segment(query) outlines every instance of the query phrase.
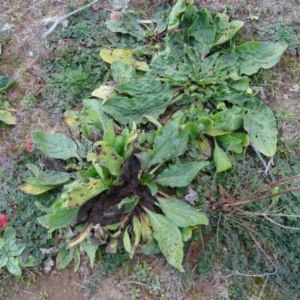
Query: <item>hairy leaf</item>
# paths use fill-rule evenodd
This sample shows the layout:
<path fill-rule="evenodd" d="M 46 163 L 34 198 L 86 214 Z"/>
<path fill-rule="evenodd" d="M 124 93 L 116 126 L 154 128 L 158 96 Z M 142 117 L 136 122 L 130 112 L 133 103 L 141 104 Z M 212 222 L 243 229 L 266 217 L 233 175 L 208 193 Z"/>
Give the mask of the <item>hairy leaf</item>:
<path fill-rule="evenodd" d="M 192 162 L 181 164 L 173 165 L 167 168 L 156 177 L 155 182 L 164 186 L 177 187 L 181 187 L 188 186 L 197 174 L 201 169 L 209 164 L 209 162 Z"/>
<path fill-rule="evenodd" d="M 86 183 L 84 186 L 80 186 L 74 189 L 67 193 L 62 195 L 62 197 L 67 199 L 68 208 L 69 207 L 78 207 L 85 203 L 88 200 L 106 190 L 109 188 L 109 183 L 104 181 L 100 179 L 93 179 L 89 181 L 91 182 Z"/>
<path fill-rule="evenodd" d="M 142 122 L 145 115 L 151 115 L 156 118 L 157 118 L 165 111 L 166 107 L 170 105 L 170 101 L 173 97 L 173 93 L 167 93 L 160 95 L 155 95 L 148 94 L 139 96 L 132 98 L 125 97 L 119 96 L 114 96 L 108 99 L 103 106 L 103 110 L 110 115 L 116 120 L 120 123 L 124 125 L 128 123 L 130 119 L 138 124 Z"/>
<path fill-rule="evenodd" d="M 185 11 L 186 7 L 186 0 L 178 0 L 171 10 L 169 17 L 168 30 L 170 30 L 178 26 L 180 22 L 180 18 L 181 14 Z"/>
<path fill-rule="evenodd" d="M 163 5 L 159 6 L 155 13 L 154 12 L 153 18 L 156 22 L 156 27 L 155 29 L 156 33 L 160 33 L 166 30 L 169 20 L 169 16 L 172 8 L 170 4 L 168 3 L 164 3 Z"/>
<path fill-rule="evenodd" d="M 270 108 L 261 101 L 256 98 L 255 102 L 248 104 L 249 109 L 244 119 L 244 128 L 248 133 L 251 145 L 257 150 L 268 157 L 272 157 L 276 153 L 277 139 L 277 135 L 278 133 L 276 120 L 274 114 Z"/>
<path fill-rule="evenodd" d="M 85 240 L 81 242 L 80 247 L 82 249 L 86 252 L 90 260 L 90 264 L 91 268 L 93 268 L 95 261 L 96 257 L 96 253 L 98 249 L 98 245 L 91 245 Z"/>
<path fill-rule="evenodd" d="M 144 169 L 147 170 L 151 166 L 165 162 L 172 158 L 182 155 L 187 149 L 188 138 L 188 134 L 184 131 L 179 131 L 178 119 L 173 121 L 169 122 L 159 131 L 158 135 L 156 135 L 154 143 L 153 150 L 149 150 L 146 152 L 136 155 L 139 157 Z"/>
<path fill-rule="evenodd" d="M 48 228 L 49 232 L 53 232 L 55 229 L 68 227 L 76 218 L 78 213 L 79 208 L 73 208 L 61 207 L 56 210 L 54 214 L 49 214 L 38 218 L 38 222 L 43 226 L 47 228 Z"/>
<path fill-rule="evenodd" d="M 202 213 L 197 210 L 189 204 L 183 201 L 173 198 L 158 198 L 159 206 L 162 210 L 166 217 L 179 227 L 186 227 L 198 225 L 208 225 L 208 218 Z"/>
<path fill-rule="evenodd" d="M 162 83 L 160 80 L 154 79 L 144 76 L 144 77 L 137 79 L 133 79 L 127 82 L 122 84 L 117 84 L 116 89 L 119 93 L 123 93 L 132 96 L 139 96 L 147 94 L 159 94 L 167 92 L 171 89 L 169 85 L 165 83 Z M 174 91 L 171 91 L 169 96 L 174 95 Z"/>
<path fill-rule="evenodd" d="M 22 274 L 22 272 L 19 266 L 17 258 L 13 257 L 8 257 L 8 259 L 6 265 L 7 268 L 10 273 L 16 276 L 21 276 Z"/>
<path fill-rule="evenodd" d="M 215 141 L 215 146 L 213 154 L 214 161 L 216 165 L 217 169 L 217 172 L 223 172 L 231 168 L 232 166 L 232 165 L 227 155 L 224 151 L 224 150 L 220 148 L 216 142 Z"/>
<path fill-rule="evenodd" d="M 183 254 L 183 246 L 182 237 L 179 229 L 174 223 L 164 216 L 150 211 L 146 209 L 147 214 L 149 215 L 152 228 L 154 232 L 153 237 L 157 240 L 159 247 L 169 263 L 173 266 L 177 268 L 181 272 L 185 272 L 182 266 Z"/>
<path fill-rule="evenodd" d="M 121 84 L 130 80 L 136 76 L 136 72 L 135 69 L 130 66 L 119 60 L 117 60 L 112 62 L 111 67 L 112 77 L 113 75 L 114 80 L 117 84 Z"/>
<path fill-rule="evenodd" d="M 73 157 L 78 157 L 77 150 L 77 145 L 74 140 L 62 134 L 58 133 L 49 132 L 45 132 L 38 130 L 32 132 L 31 136 L 38 149 L 40 149 L 42 152 L 50 157 L 60 159 L 67 159 Z"/>
<path fill-rule="evenodd" d="M 235 48 L 235 50 L 239 55 L 239 64 L 240 62 L 239 70 L 239 74 L 242 75 L 242 74 L 251 75 L 257 72 L 260 68 L 267 69 L 272 67 L 278 63 L 283 53 L 286 49 L 288 45 L 281 43 L 276 43 L 260 42 L 252 41 L 241 45 Z"/>

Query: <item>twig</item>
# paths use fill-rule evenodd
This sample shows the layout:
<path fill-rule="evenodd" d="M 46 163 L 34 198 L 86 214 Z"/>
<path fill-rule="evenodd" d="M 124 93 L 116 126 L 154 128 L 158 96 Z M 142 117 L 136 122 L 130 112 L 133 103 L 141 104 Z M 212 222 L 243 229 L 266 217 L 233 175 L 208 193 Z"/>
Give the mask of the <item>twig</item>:
<path fill-rule="evenodd" d="M 23 290 L 19 289 L 16 291 L 23 293 L 31 295 L 33 295 L 33 293 Z"/>
<path fill-rule="evenodd" d="M 132 281 L 126 281 L 119 283 L 118 286 L 126 284 L 135 284 L 140 285 L 146 287 L 147 287 L 147 284 L 141 283 L 142 282 Z"/>
<path fill-rule="evenodd" d="M 233 203 L 225 204 L 225 207 L 230 207 L 241 206 L 247 204 L 256 202 L 270 198 L 274 197 L 291 192 L 296 191 L 300 189 L 300 186 L 298 186 L 296 187 L 287 189 L 283 191 L 276 193 L 272 194 L 268 194 L 268 195 L 251 200 L 241 201 Z"/>
<path fill-rule="evenodd" d="M 255 194 L 257 194 L 267 190 L 273 187 L 276 187 L 284 184 L 295 179 L 296 179 L 300 178 L 300 174 L 290 177 L 279 180 L 275 182 L 273 182 L 269 184 L 268 185 L 263 187 L 252 193 L 252 195 Z"/>
<path fill-rule="evenodd" d="M 82 285 L 76 282 L 73 282 L 74 284 L 84 289 L 85 289 L 85 286 Z"/>
<path fill-rule="evenodd" d="M 276 222 L 267 216 L 265 215 L 263 215 L 264 217 L 272 223 L 278 226 L 286 229 L 295 230 L 300 230 L 300 228 L 287 226 L 283 225 L 280 224 Z"/>
<path fill-rule="evenodd" d="M 42 35 L 42 38 L 46 38 L 53 33 L 53 32 L 60 23 L 67 19 L 71 16 L 78 13 L 79 12 L 88 8 L 97 3 L 100 0 L 94 0 L 94 1 L 88 4 L 73 11 L 61 18 L 56 21 L 47 32 Z M 113 11 L 109 9 L 101 6 L 102 9 L 105 9 L 109 11 Z"/>
<path fill-rule="evenodd" d="M 264 213 L 257 212 L 253 212 L 245 211 L 239 208 L 237 208 L 235 209 L 241 213 L 241 215 L 248 215 L 252 217 L 255 216 L 264 216 L 279 217 L 283 217 L 296 218 L 300 218 L 300 215 L 294 215 L 274 213 L 268 213 L 264 212 Z"/>

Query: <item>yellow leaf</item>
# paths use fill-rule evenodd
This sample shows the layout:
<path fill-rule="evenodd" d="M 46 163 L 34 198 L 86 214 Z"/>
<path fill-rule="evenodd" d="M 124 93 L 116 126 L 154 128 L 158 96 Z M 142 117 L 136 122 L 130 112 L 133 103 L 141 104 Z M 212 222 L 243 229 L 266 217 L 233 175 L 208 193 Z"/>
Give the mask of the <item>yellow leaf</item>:
<path fill-rule="evenodd" d="M 114 92 L 114 86 L 108 85 L 101 85 L 101 86 L 93 91 L 91 95 L 98 98 L 103 100 L 107 100 L 110 95 Z"/>
<path fill-rule="evenodd" d="M 139 70 L 143 71 L 147 71 L 149 70 L 149 66 L 148 65 L 145 61 L 137 59 L 136 56 L 133 51 L 130 50 L 116 49 L 111 50 L 107 49 L 101 49 L 100 51 L 100 55 L 102 59 L 106 62 L 111 64 L 114 61 L 119 60 L 132 67 Z"/>
<path fill-rule="evenodd" d="M 34 195 L 38 195 L 43 193 L 55 187 L 54 185 L 44 185 L 40 184 L 38 180 L 36 178 L 32 177 L 31 177 L 26 184 L 24 184 L 18 187 L 23 191 L 23 192 Z"/>
<path fill-rule="evenodd" d="M 64 116 L 64 121 L 70 128 L 74 130 L 78 130 L 79 129 L 78 124 L 79 126 L 79 122 L 74 118 L 70 116 L 66 116 L 65 118 Z"/>
<path fill-rule="evenodd" d="M 71 191 L 66 194 L 66 196 L 68 207 L 78 207 L 80 206 L 88 200 L 95 196 L 108 189 L 108 187 L 106 183 L 105 183 L 100 179 L 93 179 L 84 186 L 85 187 L 80 187 Z"/>
<path fill-rule="evenodd" d="M 250 95 L 254 94 L 253 93 L 252 89 L 249 87 L 246 89 L 246 92 Z"/>

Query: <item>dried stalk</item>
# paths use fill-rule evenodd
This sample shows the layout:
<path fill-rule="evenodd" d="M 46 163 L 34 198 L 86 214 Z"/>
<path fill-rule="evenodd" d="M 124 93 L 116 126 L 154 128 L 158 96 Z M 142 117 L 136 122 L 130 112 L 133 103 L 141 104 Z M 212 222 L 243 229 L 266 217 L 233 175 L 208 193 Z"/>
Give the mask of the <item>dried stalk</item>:
<path fill-rule="evenodd" d="M 94 0 L 94 1 L 88 4 L 73 11 L 61 18 L 56 21 L 47 32 L 42 35 L 42 38 L 46 39 L 49 35 L 51 35 L 58 25 L 67 19 L 71 16 L 78 13 L 79 12 L 88 8 L 92 6 L 98 2 L 100 0 Z M 102 7 L 100 8 L 105 9 L 109 11 L 113 11 L 112 10 Z"/>

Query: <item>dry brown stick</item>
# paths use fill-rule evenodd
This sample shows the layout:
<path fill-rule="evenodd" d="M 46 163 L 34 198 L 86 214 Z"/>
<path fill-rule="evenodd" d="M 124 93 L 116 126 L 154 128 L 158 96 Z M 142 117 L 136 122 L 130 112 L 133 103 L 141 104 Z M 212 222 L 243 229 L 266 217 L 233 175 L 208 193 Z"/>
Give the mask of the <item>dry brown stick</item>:
<path fill-rule="evenodd" d="M 294 176 L 282 179 L 275 182 L 273 182 L 251 193 L 253 194 L 250 195 L 255 195 L 263 192 L 268 190 L 269 189 L 273 187 L 276 187 L 285 184 L 290 181 L 300 178 L 300 174 Z M 245 198 L 249 197 L 247 196 L 243 198 L 242 198 L 240 202 L 243 202 Z"/>
<path fill-rule="evenodd" d="M 42 35 L 42 38 L 46 38 L 53 33 L 53 32 L 59 24 L 71 16 L 78 13 L 79 12 L 90 7 L 98 2 L 100 0 L 94 0 L 94 1 L 73 11 L 61 18 L 56 21 L 47 32 Z M 111 11 L 112 10 L 102 7 L 100 7 L 109 11 Z"/>
<path fill-rule="evenodd" d="M 287 189 L 281 192 L 276 193 L 267 195 L 262 197 L 257 198 L 252 200 L 241 201 L 233 203 L 225 204 L 225 207 L 230 207 L 241 206 L 247 204 L 256 202 L 281 195 L 287 193 L 299 190 L 300 188 L 300 186 L 298 186 L 296 187 Z"/>

